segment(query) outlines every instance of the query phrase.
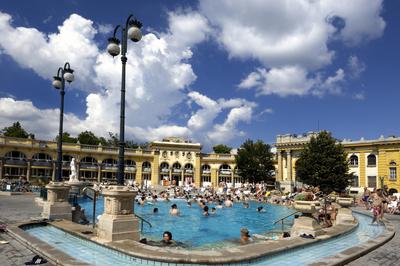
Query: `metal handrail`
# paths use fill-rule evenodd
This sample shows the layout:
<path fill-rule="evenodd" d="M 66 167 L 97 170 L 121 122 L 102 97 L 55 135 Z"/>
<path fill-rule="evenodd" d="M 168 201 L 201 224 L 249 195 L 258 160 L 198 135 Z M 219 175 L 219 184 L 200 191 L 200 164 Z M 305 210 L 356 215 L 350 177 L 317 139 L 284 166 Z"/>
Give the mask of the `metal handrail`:
<path fill-rule="evenodd" d="M 152 224 L 148 221 L 142 217 L 136 214 L 134 215 L 141 220 L 141 232 L 143 232 L 143 222 L 147 223 L 150 227 L 151 228 L 152 228 Z"/>
<path fill-rule="evenodd" d="M 281 229 L 282 227 L 282 233 L 284 230 L 284 220 L 293 215 L 299 213 L 299 211 L 295 211 L 297 212 L 294 212 L 274 222 L 273 225 L 278 224 L 276 223 L 281 222 L 281 227 L 282 225 Z"/>

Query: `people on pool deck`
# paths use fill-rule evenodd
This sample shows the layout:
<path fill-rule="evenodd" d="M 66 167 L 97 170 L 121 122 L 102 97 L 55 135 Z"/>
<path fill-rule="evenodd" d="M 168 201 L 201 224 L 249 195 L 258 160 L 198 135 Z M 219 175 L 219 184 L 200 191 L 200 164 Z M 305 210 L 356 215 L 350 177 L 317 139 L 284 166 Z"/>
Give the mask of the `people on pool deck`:
<path fill-rule="evenodd" d="M 253 240 L 250 236 L 249 232 L 247 228 L 241 228 L 240 230 L 240 234 L 241 236 L 240 241 L 242 244 L 246 244 L 252 242 Z"/>
<path fill-rule="evenodd" d="M 378 189 L 376 194 L 375 192 L 372 197 L 372 210 L 373 216 L 372 223 L 370 224 L 374 224 L 375 222 L 379 224 L 381 222 L 383 209 L 384 206 L 382 193 L 381 189 Z"/>
<path fill-rule="evenodd" d="M 171 207 L 170 212 L 169 210 L 169 214 L 173 216 L 177 216 L 180 215 L 180 212 L 176 204 L 172 204 Z"/>

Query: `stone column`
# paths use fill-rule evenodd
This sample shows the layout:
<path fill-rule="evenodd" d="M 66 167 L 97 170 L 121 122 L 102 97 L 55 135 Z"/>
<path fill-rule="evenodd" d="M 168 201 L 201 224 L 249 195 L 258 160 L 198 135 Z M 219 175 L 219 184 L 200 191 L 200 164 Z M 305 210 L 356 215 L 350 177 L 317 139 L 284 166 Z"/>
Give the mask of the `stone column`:
<path fill-rule="evenodd" d="M 75 162 L 76 172 L 78 181 L 79 180 L 81 179 L 80 174 L 80 162 Z"/>
<path fill-rule="evenodd" d="M 142 162 L 138 162 L 136 163 L 136 167 L 135 182 L 138 184 L 142 184 L 142 179 L 143 179 L 142 175 L 143 171 L 142 166 Z"/>
<path fill-rule="evenodd" d="M 211 181 L 212 185 L 214 188 L 218 188 L 218 177 L 217 173 L 218 169 L 215 169 L 211 168 Z"/>
<path fill-rule="evenodd" d="M 53 162 L 52 165 L 52 181 L 54 182 L 55 181 L 56 167 L 56 162 Z"/>
<path fill-rule="evenodd" d="M 199 188 L 201 185 L 201 162 L 200 153 L 196 153 L 195 162 L 195 166 L 193 170 L 193 176 L 194 180 L 193 181 L 195 185 L 195 186 Z"/>
<path fill-rule="evenodd" d="M 151 166 L 152 166 L 151 180 L 151 184 L 154 185 L 160 184 L 158 182 L 160 176 L 159 167 L 159 157 L 160 153 L 161 152 L 157 151 L 155 152 L 154 153 L 154 158 Z"/>
<path fill-rule="evenodd" d="M 48 219 L 62 219 L 71 220 L 72 218 L 71 206 L 68 202 L 68 198 L 70 187 L 62 182 L 51 182 L 46 186 L 48 195 L 47 196 L 47 200 L 43 204 L 43 208 L 42 217 Z"/>
<path fill-rule="evenodd" d="M 134 214 L 134 200 L 137 193 L 124 186 L 111 186 L 106 189 L 104 189 L 102 193 L 104 197 L 104 212 L 99 220 L 98 224 L 97 235 L 100 241 L 109 242 L 123 240 L 133 240 L 138 241 L 140 237 L 139 222 L 138 218 Z"/>
<path fill-rule="evenodd" d="M 3 158 L 1 158 L 0 161 L 0 179 L 3 179 L 4 165 Z"/>
<path fill-rule="evenodd" d="M 31 162 L 32 161 L 28 160 L 27 165 L 27 170 L 26 175 L 27 181 L 30 181 L 31 171 Z M 1 180 L 1 176 L 0 178 Z"/>
<path fill-rule="evenodd" d="M 286 152 L 287 156 L 287 180 L 291 182 L 292 182 L 292 163 L 291 150 L 289 150 Z"/>
<path fill-rule="evenodd" d="M 277 179 L 278 181 L 282 181 L 283 179 L 283 163 L 282 152 L 279 150 L 277 150 L 278 156 L 278 174 Z"/>
<path fill-rule="evenodd" d="M 100 162 L 98 165 L 98 171 L 97 182 L 100 183 L 101 181 L 101 172 L 102 174 L 101 170 L 102 168 Z"/>

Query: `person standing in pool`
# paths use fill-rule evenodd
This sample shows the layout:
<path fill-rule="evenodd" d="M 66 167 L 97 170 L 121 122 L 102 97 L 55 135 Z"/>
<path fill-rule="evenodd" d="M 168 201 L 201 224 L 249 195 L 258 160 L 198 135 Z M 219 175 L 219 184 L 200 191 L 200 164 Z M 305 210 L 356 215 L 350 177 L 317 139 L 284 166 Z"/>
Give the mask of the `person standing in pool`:
<path fill-rule="evenodd" d="M 171 205 L 171 210 L 170 208 L 169 214 L 172 216 L 179 216 L 180 214 L 180 212 L 176 204 L 172 204 L 174 205 Z"/>

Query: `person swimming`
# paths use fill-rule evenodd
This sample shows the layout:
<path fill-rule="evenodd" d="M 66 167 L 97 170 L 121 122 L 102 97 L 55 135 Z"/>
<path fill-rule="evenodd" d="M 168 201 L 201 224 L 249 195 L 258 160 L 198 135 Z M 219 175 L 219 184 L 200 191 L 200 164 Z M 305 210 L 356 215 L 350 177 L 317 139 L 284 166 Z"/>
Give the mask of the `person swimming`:
<path fill-rule="evenodd" d="M 173 216 L 177 216 L 180 215 L 180 212 L 176 204 L 172 204 L 171 207 L 170 212 L 169 210 L 169 214 Z"/>
<path fill-rule="evenodd" d="M 207 211 L 209 211 L 209 207 L 208 206 L 204 206 L 203 211 L 203 216 L 209 216 L 209 212 Z"/>
<path fill-rule="evenodd" d="M 263 212 L 267 212 L 266 211 L 262 206 L 258 206 L 260 207 L 257 207 L 257 212 L 261 212 L 259 213 Z"/>

